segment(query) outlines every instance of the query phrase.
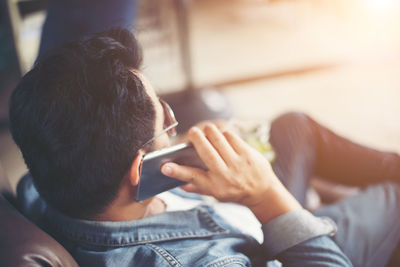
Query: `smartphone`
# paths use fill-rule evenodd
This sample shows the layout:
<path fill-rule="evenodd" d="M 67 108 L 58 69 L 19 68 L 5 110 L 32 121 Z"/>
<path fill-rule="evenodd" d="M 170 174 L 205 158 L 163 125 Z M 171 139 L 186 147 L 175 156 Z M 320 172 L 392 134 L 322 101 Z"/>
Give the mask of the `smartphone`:
<path fill-rule="evenodd" d="M 192 144 L 188 143 L 183 143 L 145 154 L 144 156 L 141 169 L 140 182 L 139 182 L 136 194 L 136 201 L 141 201 L 147 199 L 165 191 L 167 191 L 171 189 L 185 184 L 185 182 L 163 175 L 161 171 L 162 165 L 168 162 L 173 162 L 182 165 L 199 168 L 207 171 L 207 169 L 203 162 L 202 162 Z"/>

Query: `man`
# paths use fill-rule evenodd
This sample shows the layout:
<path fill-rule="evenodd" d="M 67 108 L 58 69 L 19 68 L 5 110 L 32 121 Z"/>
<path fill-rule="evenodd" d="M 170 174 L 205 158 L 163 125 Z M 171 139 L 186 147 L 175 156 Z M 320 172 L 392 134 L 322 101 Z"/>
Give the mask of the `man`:
<path fill-rule="evenodd" d="M 339 229 L 335 238 L 336 226 L 330 219 L 317 217 L 306 211 L 280 181 L 267 161 L 232 132 L 219 130 L 214 124 L 208 124 L 202 129 L 195 127 L 189 131 L 188 136 L 209 171 L 168 163 L 161 168 L 164 174 L 189 182 L 184 187 L 187 192 L 175 190 L 141 202 L 134 201 L 139 178 L 142 158 L 145 153 L 169 146 L 168 134 L 177 125 L 167 104 L 157 97 L 150 84 L 139 70 L 141 60 L 140 51 L 134 38 L 127 30 L 113 29 L 82 41 L 68 44 L 44 56 L 22 80 L 11 98 L 10 118 L 13 137 L 20 148 L 33 179 L 25 177 L 17 189 L 21 207 L 25 214 L 52 235 L 68 249 L 81 266 L 266 266 L 335 266 L 362 266 L 378 266 L 387 262 L 400 237 L 400 228 L 393 222 L 390 236 L 379 227 L 379 234 L 365 234 L 368 238 L 385 237 L 383 246 L 377 238 L 369 241 L 362 237 L 352 240 L 346 239 L 349 233 L 358 234 L 355 221 L 367 218 L 347 215 L 339 216 L 336 210 L 344 206 L 348 211 L 361 210 L 362 199 L 377 194 L 377 199 L 390 197 L 390 202 L 378 202 L 383 208 L 378 215 L 385 227 L 400 214 L 395 202 L 400 196 L 400 187 L 391 183 L 372 188 L 357 199 L 329 208 L 326 213 L 336 215 Z M 315 157 L 314 149 L 305 148 L 306 143 L 313 147 L 313 130 L 297 131 L 303 121 L 317 129 L 318 125 L 303 115 L 290 114 L 287 121 L 284 117 L 274 122 L 271 141 L 279 152 L 286 143 L 299 150 L 289 154 L 284 163 L 278 155 L 275 169 L 279 177 L 291 188 L 291 183 L 300 179 L 285 180 L 284 177 L 309 176 Z M 201 195 L 188 193 L 193 192 L 214 196 L 220 203 L 206 203 Z M 274 130 L 283 129 L 288 138 L 280 144 Z M 365 259 L 366 245 L 381 254 Z M 262 226 L 261 236 L 250 229 L 249 225 Z M 291 130 L 287 122 L 296 121 Z M 345 220 L 349 226 L 341 230 Z M 399 156 L 390 154 L 396 161 Z"/>

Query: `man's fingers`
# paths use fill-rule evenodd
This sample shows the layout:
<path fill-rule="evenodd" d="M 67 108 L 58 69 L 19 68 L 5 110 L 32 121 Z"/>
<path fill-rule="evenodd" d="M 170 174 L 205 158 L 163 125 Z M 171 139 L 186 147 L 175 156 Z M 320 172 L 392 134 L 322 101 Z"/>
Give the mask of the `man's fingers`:
<path fill-rule="evenodd" d="M 170 162 L 165 164 L 161 167 L 161 172 L 165 175 L 182 181 L 198 185 L 203 184 L 204 182 L 207 178 L 204 171 L 200 169 L 195 168 L 186 166 L 182 166 L 175 163 Z"/>
<path fill-rule="evenodd" d="M 211 124 L 207 125 L 206 126 L 204 132 L 211 143 L 228 166 L 235 163 L 235 162 L 237 158 L 237 154 L 226 139 L 224 135 L 220 132 L 215 125 Z"/>
<path fill-rule="evenodd" d="M 207 138 L 202 131 L 195 127 L 193 127 L 189 132 L 189 137 L 202 161 L 203 161 L 209 170 L 215 169 L 222 170 L 226 169 L 226 164 L 213 146 Z"/>
<path fill-rule="evenodd" d="M 186 184 L 180 187 L 187 192 L 200 194 L 202 193 L 197 186 L 193 185 L 195 184 L 187 183 L 189 184 Z"/>
<path fill-rule="evenodd" d="M 227 121 L 223 120 L 212 120 L 214 121 L 210 121 L 222 132 L 226 130 L 228 123 L 227 125 Z"/>
<path fill-rule="evenodd" d="M 226 131 L 222 134 L 224 135 L 226 139 L 235 151 L 240 155 L 242 155 L 248 153 L 248 147 L 247 143 L 234 133 L 230 131 Z"/>

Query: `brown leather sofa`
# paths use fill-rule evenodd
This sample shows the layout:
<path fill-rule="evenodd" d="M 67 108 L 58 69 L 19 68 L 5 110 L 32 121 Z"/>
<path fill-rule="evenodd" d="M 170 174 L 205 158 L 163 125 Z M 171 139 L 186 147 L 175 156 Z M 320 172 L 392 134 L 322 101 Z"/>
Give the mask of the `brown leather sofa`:
<path fill-rule="evenodd" d="M 4 267 L 29 266 L 64 266 L 73 267 L 78 265 L 69 253 L 55 240 L 19 213 L 15 206 L 15 196 L 12 191 L 8 180 L 0 163 L 0 265 Z"/>

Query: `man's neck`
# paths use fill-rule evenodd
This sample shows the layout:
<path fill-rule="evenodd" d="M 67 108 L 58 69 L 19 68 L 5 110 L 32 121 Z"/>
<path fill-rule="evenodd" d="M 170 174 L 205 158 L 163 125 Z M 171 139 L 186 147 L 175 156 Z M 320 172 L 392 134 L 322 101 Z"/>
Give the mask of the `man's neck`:
<path fill-rule="evenodd" d="M 101 221 L 127 221 L 136 220 L 155 215 L 166 211 L 166 206 L 164 202 L 158 198 L 152 198 L 141 202 L 137 202 L 125 203 L 122 201 L 116 201 L 111 204 L 104 212 L 92 218 L 92 220 Z"/>

